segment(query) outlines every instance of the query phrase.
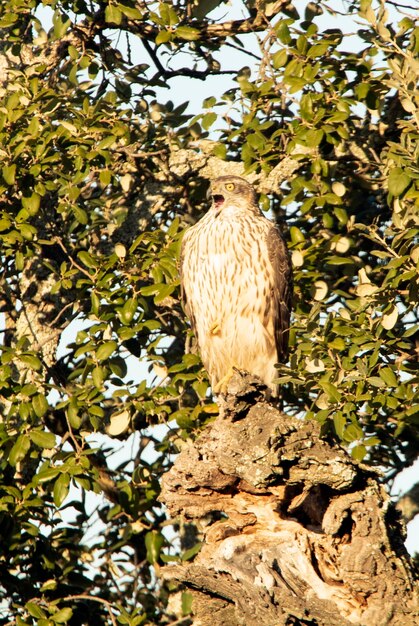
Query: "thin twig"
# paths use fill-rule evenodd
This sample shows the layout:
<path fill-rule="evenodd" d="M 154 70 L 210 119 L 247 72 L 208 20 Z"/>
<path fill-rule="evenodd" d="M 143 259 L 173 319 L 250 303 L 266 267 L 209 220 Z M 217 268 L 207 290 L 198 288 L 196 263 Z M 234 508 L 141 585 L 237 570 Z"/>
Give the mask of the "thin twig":
<path fill-rule="evenodd" d="M 73 257 L 70 255 L 61 238 L 57 236 L 54 240 L 60 247 L 66 255 L 70 262 L 72 266 L 76 267 L 77 269 L 90 279 L 92 279 L 92 275 L 85 269 L 75 261 Z"/>
<path fill-rule="evenodd" d="M 76 594 L 63 598 L 64 601 L 75 600 L 83 600 L 94 601 L 103 604 L 107 609 L 109 613 L 113 626 L 117 626 L 117 622 L 111 610 L 113 608 L 114 608 L 112 603 L 99 597 L 86 595 L 87 594 Z"/>

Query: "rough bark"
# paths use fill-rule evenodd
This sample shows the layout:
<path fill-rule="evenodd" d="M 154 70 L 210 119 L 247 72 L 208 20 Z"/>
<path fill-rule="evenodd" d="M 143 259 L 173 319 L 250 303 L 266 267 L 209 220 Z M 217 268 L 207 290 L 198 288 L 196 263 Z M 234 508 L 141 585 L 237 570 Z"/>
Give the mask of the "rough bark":
<path fill-rule="evenodd" d="M 374 626 L 418 624 L 418 617 L 411 564 L 403 544 L 404 528 L 376 472 L 352 459 L 338 444 L 321 438 L 318 424 L 286 416 L 264 399 L 263 389 L 253 377 L 236 374 L 231 381 L 228 396 L 222 403 L 220 416 L 197 440 L 181 452 L 173 467 L 164 477 L 161 498 L 173 517 L 180 516 L 202 529 L 203 548 L 192 562 L 166 567 L 162 575 L 187 587 L 194 595 L 193 610 L 195 626 L 214 626 L 315 624 L 319 626 L 342 626 L 352 624 Z"/>

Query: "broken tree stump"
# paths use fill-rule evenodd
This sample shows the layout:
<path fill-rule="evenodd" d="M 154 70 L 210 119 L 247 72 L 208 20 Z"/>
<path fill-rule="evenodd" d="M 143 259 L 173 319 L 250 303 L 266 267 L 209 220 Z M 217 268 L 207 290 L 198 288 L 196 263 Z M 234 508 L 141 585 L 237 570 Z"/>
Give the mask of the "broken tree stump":
<path fill-rule="evenodd" d="M 264 388 L 254 377 L 237 373 L 232 379 L 219 416 L 198 439 L 181 452 L 170 471 L 164 476 L 161 497 L 173 518 L 180 517 L 201 529 L 203 546 L 193 561 L 164 567 L 163 576 L 182 584 L 193 593 L 193 613 L 195 626 L 274 626 L 290 625 L 343 626 L 352 624 L 374 626 L 413 626 L 419 623 L 411 562 L 403 544 L 404 528 L 375 470 L 355 461 L 336 443 L 320 438 L 320 427 L 316 422 L 299 420 L 282 413 L 264 399 Z"/>

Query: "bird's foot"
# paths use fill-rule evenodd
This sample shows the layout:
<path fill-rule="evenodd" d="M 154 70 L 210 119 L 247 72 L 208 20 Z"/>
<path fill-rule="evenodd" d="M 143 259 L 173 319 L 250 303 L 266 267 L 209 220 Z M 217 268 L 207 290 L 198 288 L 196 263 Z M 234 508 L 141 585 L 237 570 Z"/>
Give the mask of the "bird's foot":
<path fill-rule="evenodd" d="M 229 368 L 227 372 L 218 382 L 214 387 L 213 390 L 216 395 L 220 394 L 222 395 L 226 395 L 227 391 L 230 381 L 234 374 L 237 370 L 234 366 Z"/>

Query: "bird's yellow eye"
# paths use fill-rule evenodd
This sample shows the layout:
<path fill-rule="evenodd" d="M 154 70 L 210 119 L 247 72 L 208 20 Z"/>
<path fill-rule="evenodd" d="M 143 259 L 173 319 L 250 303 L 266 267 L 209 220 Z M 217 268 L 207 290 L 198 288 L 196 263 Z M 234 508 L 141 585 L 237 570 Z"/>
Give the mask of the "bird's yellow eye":
<path fill-rule="evenodd" d="M 227 191 L 233 191 L 235 188 L 235 184 L 233 183 L 226 183 L 225 187 Z"/>

